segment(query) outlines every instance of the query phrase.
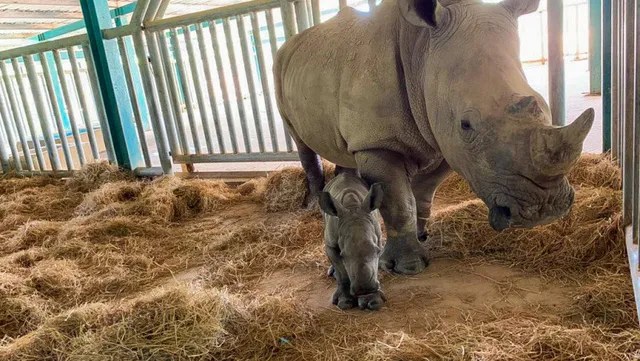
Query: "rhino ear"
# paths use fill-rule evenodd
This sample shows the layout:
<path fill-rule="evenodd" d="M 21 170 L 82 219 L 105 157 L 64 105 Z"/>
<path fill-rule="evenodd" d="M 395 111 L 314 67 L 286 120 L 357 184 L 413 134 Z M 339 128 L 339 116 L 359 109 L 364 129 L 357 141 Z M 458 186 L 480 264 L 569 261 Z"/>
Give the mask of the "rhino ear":
<path fill-rule="evenodd" d="M 383 193 L 382 186 L 380 183 L 376 183 L 371 186 L 368 194 L 365 198 L 362 205 L 362 210 L 368 213 L 372 212 L 380 207 L 383 199 Z"/>
<path fill-rule="evenodd" d="M 537 10 L 539 6 L 540 0 L 504 0 L 502 3 L 503 6 L 516 17 L 531 13 Z"/>
<path fill-rule="evenodd" d="M 440 4 L 438 0 L 399 0 L 398 4 L 401 13 L 405 20 L 413 25 L 420 27 L 436 27 L 440 22 L 444 9 Z"/>
<path fill-rule="evenodd" d="M 338 208 L 334 202 L 331 196 L 328 192 L 322 192 L 320 193 L 319 198 L 319 204 L 322 211 L 332 216 L 337 217 L 338 215 Z"/>

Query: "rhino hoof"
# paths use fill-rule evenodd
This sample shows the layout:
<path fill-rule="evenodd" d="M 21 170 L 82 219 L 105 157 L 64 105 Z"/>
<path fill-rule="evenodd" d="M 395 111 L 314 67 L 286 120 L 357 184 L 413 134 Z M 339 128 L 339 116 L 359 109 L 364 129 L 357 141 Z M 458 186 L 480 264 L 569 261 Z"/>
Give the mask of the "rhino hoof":
<path fill-rule="evenodd" d="M 415 240 L 411 243 L 406 241 L 394 240 L 388 240 L 383 253 L 380 258 L 379 266 L 386 271 L 407 275 L 414 275 L 422 272 L 428 265 L 427 251 L 422 245 Z"/>
<path fill-rule="evenodd" d="M 340 289 L 337 289 L 332 298 L 332 304 L 336 305 L 342 310 L 352 309 L 358 305 L 358 301 L 350 295 L 348 291 L 345 292 Z"/>
<path fill-rule="evenodd" d="M 386 301 L 385 295 L 380 291 L 379 292 L 359 297 L 358 304 L 359 308 L 363 310 L 368 309 L 374 311 L 380 310 L 384 305 Z"/>

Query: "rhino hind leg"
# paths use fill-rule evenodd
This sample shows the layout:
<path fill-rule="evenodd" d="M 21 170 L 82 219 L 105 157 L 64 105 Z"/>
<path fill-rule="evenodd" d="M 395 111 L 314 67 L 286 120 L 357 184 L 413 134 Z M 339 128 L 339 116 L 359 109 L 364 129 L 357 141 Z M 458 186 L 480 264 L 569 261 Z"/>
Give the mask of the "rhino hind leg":
<path fill-rule="evenodd" d="M 305 199 L 304 206 L 308 207 L 314 204 L 317 200 L 320 193 L 324 187 L 324 177 L 322 164 L 320 156 L 316 153 L 303 142 L 295 137 L 294 138 L 298 150 L 299 158 L 306 175 L 307 183 L 307 195 Z"/>

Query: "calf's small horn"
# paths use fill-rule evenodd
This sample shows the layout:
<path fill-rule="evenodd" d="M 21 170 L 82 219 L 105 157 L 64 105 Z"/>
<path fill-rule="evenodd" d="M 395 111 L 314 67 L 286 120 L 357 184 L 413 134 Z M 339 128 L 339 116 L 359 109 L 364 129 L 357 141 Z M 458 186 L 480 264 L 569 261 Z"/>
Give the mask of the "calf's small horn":
<path fill-rule="evenodd" d="M 534 130 L 531 135 L 531 155 L 533 164 L 542 175 L 549 176 L 555 176 L 567 174 L 571 168 L 578 159 L 582 152 L 583 143 L 592 126 L 594 119 L 594 110 L 590 108 L 585 111 L 572 123 L 563 127 L 548 127 Z"/>

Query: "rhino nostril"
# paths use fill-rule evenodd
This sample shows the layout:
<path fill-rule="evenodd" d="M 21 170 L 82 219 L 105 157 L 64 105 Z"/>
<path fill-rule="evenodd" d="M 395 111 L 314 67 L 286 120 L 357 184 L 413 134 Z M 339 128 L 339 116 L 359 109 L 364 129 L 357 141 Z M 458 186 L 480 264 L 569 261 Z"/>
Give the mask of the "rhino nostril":
<path fill-rule="evenodd" d="M 491 208 L 489 216 L 489 220 L 490 224 L 494 230 L 500 232 L 508 228 L 511 224 L 511 212 L 509 208 L 501 206 L 497 206 Z"/>

